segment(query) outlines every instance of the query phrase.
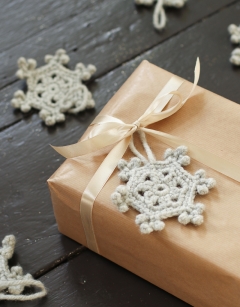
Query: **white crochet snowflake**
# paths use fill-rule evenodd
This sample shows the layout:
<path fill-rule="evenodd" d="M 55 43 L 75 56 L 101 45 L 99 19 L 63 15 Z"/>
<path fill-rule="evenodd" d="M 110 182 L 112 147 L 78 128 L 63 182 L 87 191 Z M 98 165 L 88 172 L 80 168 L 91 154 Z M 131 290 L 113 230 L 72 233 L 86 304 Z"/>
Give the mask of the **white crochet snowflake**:
<path fill-rule="evenodd" d="M 136 216 L 136 224 L 140 225 L 140 229 L 142 233 L 150 233 L 164 228 L 165 224 L 163 220 L 174 216 L 178 216 L 178 221 L 185 225 L 191 222 L 195 225 L 199 225 L 203 223 L 203 218 L 202 214 L 204 210 L 204 205 L 200 203 L 194 203 L 195 194 L 203 195 L 208 193 L 209 189 L 213 188 L 215 184 L 215 180 L 211 178 L 205 178 L 205 170 L 198 170 L 193 176 L 181 166 L 190 164 L 190 158 L 186 155 L 187 151 L 187 147 L 181 146 L 174 150 L 168 149 L 165 153 L 165 157 L 164 161 L 159 161 L 148 163 L 143 166 L 140 159 L 136 157 L 132 158 L 129 163 L 122 159 L 118 166 L 120 170 L 119 176 L 122 181 L 127 182 L 126 185 L 120 185 L 112 195 L 112 202 L 117 205 L 120 212 L 124 212 L 128 211 L 130 206 L 137 210 L 140 214 Z"/>
<path fill-rule="evenodd" d="M 2 244 L 2 248 L 0 248 L 0 300 L 17 300 L 22 301 L 31 300 L 45 296 L 47 293 L 45 288 L 43 284 L 39 281 L 34 280 L 30 273 L 23 276 L 23 269 L 19 266 L 14 266 L 9 269 L 8 265 L 8 261 L 12 256 L 14 252 L 14 249 L 16 241 L 14 235 L 8 235 L 3 239 Z M 34 286 L 38 287 L 41 291 L 30 295 L 25 295 L 21 294 L 26 286 Z"/>
<path fill-rule="evenodd" d="M 8 263 L 8 261 L 12 256 L 14 252 L 15 242 L 15 237 L 12 235 L 8 235 L 10 236 L 6 236 L 2 242 L 2 248 L 0 248 L 0 292 L 7 289 L 10 294 L 19 294 L 24 290 L 24 286 L 22 286 L 20 282 L 19 284 L 15 283 L 16 280 L 31 279 L 33 277 L 29 274 L 23 276 L 23 272 L 21 267 L 19 266 L 15 266 L 10 269 L 12 270 L 9 270 Z M 11 284 L 12 281 L 12 286 Z"/>
<path fill-rule="evenodd" d="M 34 59 L 26 59 L 22 57 L 18 60 L 19 69 L 17 72 L 17 76 L 21 79 L 25 78 L 27 82 L 28 90 L 26 94 L 20 90 L 14 93 L 14 98 L 11 102 L 12 106 L 16 108 L 20 108 L 22 112 L 28 112 L 31 108 L 35 108 L 41 110 L 39 114 L 40 118 L 44 120 L 46 124 L 50 126 L 55 124 L 57 122 L 61 122 L 65 120 L 64 112 L 77 113 L 87 108 L 93 108 L 95 104 L 91 94 L 83 83 L 81 82 L 89 79 L 96 70 L 95 66 L 91 65 L 85 67 L 82 63 L 78 63 L 74 71 L 72 71 L 64 67 L 70 60 L 64 49 L 58 49 L 54 56 L 50 55 L 45 55 L 45 62 L 48 64 L 36 69 L 37 63 Z"/>

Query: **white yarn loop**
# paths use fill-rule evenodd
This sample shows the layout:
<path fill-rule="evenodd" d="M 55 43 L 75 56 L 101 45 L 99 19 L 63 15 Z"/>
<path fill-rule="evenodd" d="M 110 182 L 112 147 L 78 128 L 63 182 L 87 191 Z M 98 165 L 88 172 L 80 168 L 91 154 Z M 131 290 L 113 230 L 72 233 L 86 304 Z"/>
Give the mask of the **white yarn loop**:
<path fill-rule="evenodd" d="M 144 132 L 140 130 L 137 130 L 138 133 L 142 144 L 145 151 L 147 155 L 148 159 L 148 160 L 137 150 L 134 144 L 134 139 L 133 134 L 129 145 L 130 150 L 134 153 L 133 154 L 136 156 L 141 160 L 143 164 L 145 164 L 149 162 L 155 162 L 156 160 L 156 159 L 148 143 L 147 144 L 146 136 Z M 140 124 L 140 122 L 138 126 L 139 128 Z M 135 126 L 135 123 L 134 124 Z"/>
<path fill-rule="evenodd" d="M 148 143 L 147 142 L 145 133 L 143 131 L 139 130 L 138 132 L 140 137 L 140 139 L 147 155 L 149 162 L 155 162 L 156 160 L 156 159 Z"/>
<path fill-rule="evenodd" d="M 131 140 L 129 146 L 130 150 L 132 151 L 134 155 L 138 157 L 142 162 L 144 164 L 148 163 L 148 161 L 136 148 L 134 144 L 133 136 L 132 134 Z"/>
<path fill-rule="evenodd" d="M 40 291 L 36 293 L 28 295 L 24 295 L 20 294 L 19 295 L 15 294 L 10 294 L 0 293 L 0 300 L 6 300 L 25 301 L 32 300 L 44 297 L 47 293 L 45 286 L 43 285 L 41 281 L 37 281 L 32 279 L 32 280 L 27 281 L 27 280 L 6 281 L 0 281 L 0 286 L 1 290 L 4 286 L 4 289 L 8 289 L 6 288 L 14 286 L 29 287 L 35 287 L 40 289 Z"/>
<path fill-rule="evenodd" d="M 181 8 L 184 6 L 187 1 L 188 0 L 157 0 L 157 3 L 154 10 L 153 19 L 153 23 L 154 27 L 158 30 L 162 30 L 166 25 L 167 19 L 165 11 L 164 6 L 179 8 Z M 139 5 L 144 5 L 149 6 L 153 5 L 154 2 L 156 2 L 156 0 L 135 0 L 135 3 Z"/>
<path fill-rule="evenodd" d="M 45 287 L 41 281 L 34 280 L 30 273 L 23 276 L 23 269 L 19 266 L 15 266 L 9 269 L 8 265 L 8 261 L 12 256 L 14 252 L 14 249 L 16 241 L 14 235 L 9 235 L 4 238 L 2 242 L 2 248 L 0 248 L 0 300 L 10 300 L 23 301 L 32 300 L 46 296 L 47 292 Z M 34 294 L 26 295 L 21 294 L 26 286 L 29 287 L 29 286 L 38 288 L 40 290 Z"/>

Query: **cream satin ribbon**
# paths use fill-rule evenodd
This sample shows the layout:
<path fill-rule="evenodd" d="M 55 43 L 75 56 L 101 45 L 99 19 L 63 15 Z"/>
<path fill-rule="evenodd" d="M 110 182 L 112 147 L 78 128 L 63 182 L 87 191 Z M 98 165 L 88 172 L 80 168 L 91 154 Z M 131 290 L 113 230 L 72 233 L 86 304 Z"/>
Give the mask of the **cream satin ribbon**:
<path fill-rule="evenodd" d="M 170 79 L 161 91 L 150 105 L 142 116 L 132 124 L 127 124 L 117 118 L 107 115 L 97 116 L 91 125 L 93 128 L 89 135 L 88 139 L 69 146 L 59 147 L 53 147 L 58 153 L 67 158 L 72 158 L 94 152 L 110 145 L 115 145 L 104 160 L 91 179 L 82 195 L 80 206 L 80 214 L 86 237 L 88 248 L 99 253 L 97 242 L 95 237 L 94 228 L 92 220 L 92 211 L 94 202 L 116 167 L 119 161 L 123 156 L 129 145 L 133 133 L 140 130 L 147 134 L 152 136 L 172 147 L 183 145 L 187 146 L 191 157 L 196 160 L 229 177 L 240 182 L 240 167 L 235 165 L 230 162 L 194 145 L 187 141 L 175 136 L 163 132 L 145 128 L 146 126 L 164 119 L 176 113 L 186 102 L 192 94 L 198 82 L 200 74 L 200 64 L 198 58 L 195 69 L 195 75 L 193 87 L 187 97 L 183 100 L 180 92 L 177 91 L 184 81 L 178 77 L 174 76 Z M 164 111 L 162 111 L 171 99 L 173 95 L 178 95 L 179 101 L 174 106 Z"/>

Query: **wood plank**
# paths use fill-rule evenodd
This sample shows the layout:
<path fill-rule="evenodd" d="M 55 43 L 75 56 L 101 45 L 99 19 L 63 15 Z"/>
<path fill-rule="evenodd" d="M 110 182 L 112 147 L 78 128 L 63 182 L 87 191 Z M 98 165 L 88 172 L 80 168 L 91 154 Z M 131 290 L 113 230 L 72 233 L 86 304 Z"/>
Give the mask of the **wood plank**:
<path fill-rule="evenodd" d="M 1 160 L 0 173 L 2 177 L 0 180 L 1 184 L 0 218 L 2 227 L 0 231 L 2 239 L 7 234 L 15 234 L 19 243 L 16 250 L 18 256 L 18 261 L 24 266 L 26 270 L 33 273 L 48 263 L 73 250 L 77 247 L 76 243 L 65 238 L 59 235 L 53 214 L 48 190 L 46 182 L 47 178 L 54 172 L 63 159 L 53 152 L 49 145 L 56 138 L 54 131 L 49 131 L 42 126 L 36 114 L 32 117 L 15 125 L 6 130 L 1 136 L 1 145 L 0 154 Z M 58 136 L 63 137 L 64 133 L 59 133 Z M 49 138 L 50 134 L 53 137 L 51 142 Z M 64 130 L 71 134 L 71 130 Z M 41 145 L 37 145 L 40 141 Z M 42 139 L 46 137 L 45 141 Z"/>
<path fill-rule="evenodd" d="M 86 0 L 77 1 L 71 0 L 68 1 L 58 0 L 39 1 L 35 0 L 10 0 L 1 2 L 0 18 L 1 22 L 0 33 L 0 50 L 1 52 L 10 48 L 24 41 L 28 38 L 60 22 L 64 22 L 68 19 L 77 15 L 81 12 L 86 12 L 86 10 L 91 10 L 97 0 L 90 1 Z"/>
<path fill-rule="evenodd" d="M 64 139 L 69 142 L 73 136 L 78 136 L 82 135 L 97 113 L 101 110 L 103 106 L 112 96 L 118 85 L 118 76 L 115 77 L 115 89 L 108 90 L 106 87 L 98 87 L 97 82 L 92 83 L 95 93 L 100 99 L 95 110 L 91 110 L 81 113 L 77 116 L 67 116 L 67 123 L 49 128 L 42 124 L 36 113 L 26 117 L 21 121 L 5 130 L 0 133 L 1 140 L 0 151 L 0 157 L 1 161 L 0 170 L 1 197 L 0 204 L 0 223 L 4 226 L 0 228 L 0 237 L 2 238 L 7 234 L 13 233 L 17 237 L 18 243 L 16 249 L 17 258 L 15 263 L 21 263 L 25 270 L 33 273 L 66 253 L 75 250 L 78 245 L 74 242 L 59 234 L 57 228 L 53 214 L 52 208 L 46 181 L 64 160 L 50 148 L 49 144 L 59 143 Z M 112 78 L 110 73 L 105 80 L 108 84 Z M 120 75 L 122 83 L 125 77 Z M 68 122 L 68 129 L 65 128 Z"/>
<path fill-rule="evenodd" d="M 211 1 L 207 0 L 197 1 L 190 0 L 184 9 L 179 10 L 171 9 L 167 11 L 169 21 L 165 30 L 159 33 L 152 28 L 152 17 L 153 9 L 148 9 L 144 7 L 139 8 L 134 5 L 133 1 L 125 0 L 117 1 L 106 0 L 102 1 L 93 1 L 91 6 L 87 7 L 84 0 L 86 8 L 82 10 L 80 5 L 76 9 L 77 16 L 65 20 L 47 29 L 45 29 L 33 36 L 27 39 L 26 29 L 20 35 L 22 42 L 0 53 L 0 89 L 17 81 L 15 74 L 17 67 L 17 61 L 20 56 L 28 58 L 35 58 L 40 66 L 42 65 L 45 54 L 49 53 L 52 54 L 59 48 L 65 48 L 68 52 L 71 58 L 70 67 L 74 68 L 79 61 L 96 65 L 97 71 L 95 78 L 103 75 L 127 61 L 173 36 L 227 5 L 237 1 L 231 0 L 225 0 Z M 4 114 L 0 120 L 0 130 L 14 123 L 23 117 L 22 112 L 14 112 L 9 103 L 16 89 L 19 89 L 19 85 L 14 84 L 6 90 L 0 91 L 0 114 Z M 38 27 L 38 20 L 33 20 L 24 27 L 33 29 Z M 18 36 L 17 26 L 17 22 L 15 25 L 15 32 Z M 38 8 L 36 5 L 36 11 L 31 13 L 35 16 Z M 35 9 L 32 3 L 31 8 Z"/>
<path fill-rule="evenodd" d="M 127 306 L 136 307 L 140 306 L 153 307 L 157 306 L 180 307 L 184 307 L 191 306 L 186 303 L 129 272 L 123 269 L 117 265 L 88 250 L 76 258 L 62 265 L 40 278 L 48 289 L 48 296 L 40 300 L 21 303 L 3 302 L 2 306 L 6 307 L 11 306 L 29 306 L 33 307 L 48 306 L 55 307 L 66 306 L 70 307 L 75 306 L 104 307 L 118 307 Z"/>
<path fill-rule="evenodd" d="M 71 250 L 75 249 L 78 245 L 69 239 L 58 234 L 57 227 L 54 221 L 46 180 L 60 164 L 63 160 L 50 148 L 48 144 L 60 145 L 69 144 L 77 141 L 86 128 L 108 100 L 132 72 L 142 59 L 146 59 L 183 77 L 192 80 L 194 64 L 197 55 L 201 57 L 202 68 L 201 85 L 239 103 L 239 78 L 240 70 L 232 67 L 228 61 L 228 57 L 232 48 L 226 29 L 229 23 L 236 22 L 239 16 L 240 4 L 238 3 L 203 21 L 153 49 L 89 84 L 97 103 L 96 110 L 81 113 L 77 116 L 67 116 L 67 123 L 51 128 L 42 125 L 36 113 L 1 132 L 0 159 L 1 159 L 0 172 L 1 197 L 0 204 L 0 222 L 2 226 L 0 230 L 0 237 L 12 233 L 17 236 L 18 244 L 16 249 L 17 261 L 23 266 L 24 270 L 33 273 Z M 75 274 L 82 274 L 75 266 Z M 128 276 L 125 281 L 128 285 Z"/>

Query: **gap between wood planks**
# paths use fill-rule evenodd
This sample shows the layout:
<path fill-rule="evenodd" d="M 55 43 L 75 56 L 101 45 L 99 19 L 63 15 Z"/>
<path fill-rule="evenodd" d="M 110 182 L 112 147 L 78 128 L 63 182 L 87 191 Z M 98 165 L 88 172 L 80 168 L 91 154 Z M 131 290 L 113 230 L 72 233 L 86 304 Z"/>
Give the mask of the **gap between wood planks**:
<path fill-rule="evenodd" d="M 49 272 L 62 264 L 71 260 L 75 258 L 81 254 L 88 248 L 82 245 L 78 247 L 78 248 L 71 252 L 64 255 L 57 259 L 45 266 L 43 267 L 45 268 L 40 269 L 33 274 L 32 274 L 35 279 L 37 279 L 41 277 Z"/>
<path fill-rule="evenodd" d="M 190 25 L 187 26 L 173 34 L 171 37 L 173 37 L 184 31 L 189 28 L 205 19 L 206 19 L 224 9 L 238 2 L 238 0 L 234 0 L 234 1 L 228 4 L 222 6 L 221 8 L 217 9 L 214 11 L 201 18 Z M 134 58 L 146 51 L 150 50 L 154 47 L 158 45 L 160 43 L 152 43 L 154 44 L 149 47 L 148 47 L 145 49 L 141 50 L 141 52 L 134 54 L 136 55 L 131 56 L 126 60 L 129 61 Z M 126 63 L 124 62 L 120 63 L 118 65 L 111 68 L 103 73 L 98 75 L 97 78 L 101 77 L 106 74 L 110 71 L 115 69 L 115 68 L 120 66 L 122 63 Z M 3 89 L 10 84 L 16 82 L 17 78 L 13 81 L 7 83 L 0 88 Z M 59 22 L 52 25 L 47 29 L 48 31 L 56 26 L 57 25 L 62 23 L 60 22 Z M 30 38 L 35 37 L 43 32 L 43 30 L 33 35 L 28 37 L 27 40 Z M 76 52 L 78 48 L 74 48 L 70 50 L 67 51 L 70 52 Z M 170 37 L 167 38 L 162 40 L 161 42 L 163 42 L 167 41 Z M 18 44 L 14 46 L 16 47 L 20 44 Z M 153 27 L 152 29 L 151 27 L 152 31 L 154 31 Z M 80 13 L 77 15 L 76 16 L 80 15 Z M 9 49 L 8 47 L 7 51 Z"/>
<path fill-rule="evenodd" d="M 4 126 L 2 127 L 0 127 L 0 133 L 5 130 L 9 128 L 10 127 L 11 127 L 20 122 L 25 118 L 23 117 L 19 119 L 18 119 L 12 123 Z"/>

